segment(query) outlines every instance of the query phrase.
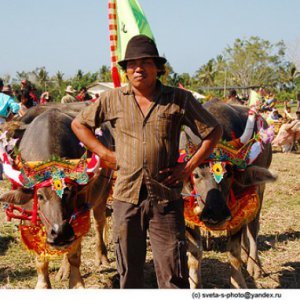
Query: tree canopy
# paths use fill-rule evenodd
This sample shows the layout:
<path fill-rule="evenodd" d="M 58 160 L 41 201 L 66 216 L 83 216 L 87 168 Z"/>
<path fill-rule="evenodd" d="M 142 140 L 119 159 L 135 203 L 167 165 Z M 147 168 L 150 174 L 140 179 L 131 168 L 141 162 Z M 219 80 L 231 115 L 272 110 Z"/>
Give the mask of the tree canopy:
<path fill-rule="evenodd" d="M 205 92 L 208 88 L 216 87 L 220 90 L 231 86 L 240 87 L 259 86 L 272 88 L 285 93 L 285 95 L 293 95 L 300 90 L 300 72 L 297 68 L 298 63 L 287 61 L 285 56 L 286 46 L 282 40 L 274 44 L 257 36 L 252 36 L 248 39 L 243 39 L 237 38 L 232 45 L 227 46 L 216 58 L 212 58 L 205 64 L 199 67 L 195 74 L 191 75 L 187 73 L 179 74 L 175 72 L 172 66 L 168 62 L 166 65 L 166 73 L 161 80 L 167 84 L 173 86 L 177 86 L 181 84 L 185 87 L 193 90 Z M 67 85 L 72 85 L 74 89 L 79 90 L 84 86 L 86 87 L 98 81 L 107 82 L 112 81 L 111 76 L 110 67 L 103 65 L 98 72 L 90 73 L 92 72 L 85 73 L 79 69 L 75 75 L 69 78 L 65 78 L 63 71 L 57 71 L 56 75 L 50 76 L 45 67 L 39 67 L 30 72 L 21 71 L 17 73 L 14 79 L 11 73 L 3 78 L 12 82 L 14 88 L 18 88 L 19 81 L 25 79 L 29 80 L 35 86 L 39 93 L 48 90 L 56 101 L 60 101 L 61 98 Z M 222 92 L 219 91 L 219 97 Z"/>

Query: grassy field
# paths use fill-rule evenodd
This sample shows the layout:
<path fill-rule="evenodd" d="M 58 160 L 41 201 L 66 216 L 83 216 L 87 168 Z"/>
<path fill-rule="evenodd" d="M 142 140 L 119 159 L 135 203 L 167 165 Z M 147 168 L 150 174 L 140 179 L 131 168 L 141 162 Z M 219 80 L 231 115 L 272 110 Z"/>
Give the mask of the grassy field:
<path fill-rule="evenodd" d="M 298 168 L 300 167 L 300 154 L 290 154 L 274 153 L 271 170 L 278 174 L 278 180 L 274 183 L 267 185 L 261 216 L 261 227 L 258 241 L 263 270 L 263 276 L 255 281 L 245 274 L 249 288 L 278 288 L 283 289 L 300 288 L 300 177 Z M 0 288 L 19 289 L 34 288 L 36 281 L 36 276 L 34 256 L 26 251 L 20 241 L 16 222 L 8 222 L 2 209 L 0 215 Z M 118 287 L 118 278 L 115 266 L 115 260 L 111 241 L 109 245 L 109 256 L 112 265 L 108 268 L 96 268 L 94 263 L 95 243 L 93 237 L 93 228 L 84 240 L 82 251 L 82 260 L 81 271 L 87 288 L 111 288 Z M 229 274 L 230 270 L 225 250 L 225 236 L 213 240 L 213 250 L 204 252 L 204 258 L 202 267 L 203 281 L 204 288 L 229 288 Z M 149 250 L 146 265 L 146 288 L 156 288 L 154 269 L 150 252 Z M 67 281 L 55 282 L 54 277 L 60 266 L 60 259 L 51 261 L 50 266 L 50 275 L 53 288 L 64 289 L 68 287 Z M 9 182 L 1 181 L 0 186 L 1 193 L 9 188 Z"/>

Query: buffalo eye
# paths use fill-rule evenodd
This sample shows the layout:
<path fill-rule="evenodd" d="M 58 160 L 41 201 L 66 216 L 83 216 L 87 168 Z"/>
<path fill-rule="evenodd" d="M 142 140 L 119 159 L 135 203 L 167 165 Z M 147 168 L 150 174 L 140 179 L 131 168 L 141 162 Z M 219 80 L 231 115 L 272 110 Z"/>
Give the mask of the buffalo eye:
<path fill-rule="evenodd" d="M 70 192 L 71 191 L 70 187 L 66 186 L 64 190 L 64 192 Z"/>
<path fill-rule="evenodd" d="M 67 187 L 64 189 L 63 198 L 65 200 L 67 200 L 71 197 L 72 191 L 69 187 Z"/>
<path fill-rule="evenodd" d="M 193 174 L 193 175 L 195 179 L 199 179 L 200 177 L 201 176 L 197 173 Z"/>
<path fill-rule="evenodd" d="M 226 171 L 225 175 L 228 177 L 231 177 L 233 174 L 233 170 L 232 166 L 228 165 L 226 165 Z"/>
<path fill-rule="evenodd" d="M 37 195 L 38 201 L 45 201 L 45 199 L 43 195 L 41 194 L 39 194 Z"/>

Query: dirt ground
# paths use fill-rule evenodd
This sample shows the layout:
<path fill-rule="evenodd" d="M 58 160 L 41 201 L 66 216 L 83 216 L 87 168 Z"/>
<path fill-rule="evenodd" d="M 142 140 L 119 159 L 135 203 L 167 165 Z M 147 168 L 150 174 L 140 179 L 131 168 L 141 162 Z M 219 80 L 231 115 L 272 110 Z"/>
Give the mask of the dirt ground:
<path fill-rule="evenodd" d="M 285 154 L 281 153 L 273 153 L 273 161 L 270 169 L 278 175 L 278 180 L 274 183 L 267 185 L 261 216 L 261 226 L 258 241 L 258 245 L 263 271 L 263 276 L 255 281 L 244 272 L 249 288 L 278 289 L 300 289 L 300 177 L 298 168 L 300 167 L 300 153 Z M 16 222 L 8 222 L 2 209 L 0 215 L 0 288 L 19 289 L 34 288 L 36 281 L 36 273 L 34 265 L 34 256 L 25 250 L 20 241 Z M 118 288 L 118 277 L 115 267 L 115 259 L 111 239 L 108 246 L 111 263 L 110 267 L 96 268 L 94 262 L 95 244 L 93 228 L 85 238 L 82 249 L 82 260 L 81 271 L 87 288 L 101 289 Z M 213 238 L 213 249 L 205 252 L 202 267 L 203 287 L 208 289 L 215 288 L 229 288 L 229 277 L 230 269 L 227 258 L 225 237 Z M 150 250 L 148 251 L 145 269 L 145 288 L 157 288 L 153 264 Z M 60 260 L 58 259 L 50 262 L 50 275 L 53 289 L 66 289 L 68 285 L 67 281 L 55 282 L 54 277 L 60 266 Z M 0 193 L 9 188 L 9 184 L 6 180 L 0 183 Z"/>

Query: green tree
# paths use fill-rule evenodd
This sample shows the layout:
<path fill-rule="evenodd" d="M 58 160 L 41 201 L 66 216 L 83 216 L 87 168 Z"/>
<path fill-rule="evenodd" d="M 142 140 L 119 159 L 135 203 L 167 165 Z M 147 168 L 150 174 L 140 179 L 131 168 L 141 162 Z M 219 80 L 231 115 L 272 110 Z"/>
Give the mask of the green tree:
<path fill-rule="evenodd" d="M 104 65 L 100 68 L 99 73 L 99 80 L 102 82 L 110 82 L 112 81 L 111 70 L 110 68 Z"/>
<path fill-rule="evenodd" d="M 196 73 L 196 79 L 199 85 L 202 86 L 206 86 L 210 87 L 215 85 L 215 80 L 217 73 L 217 65 L 215 60 L 214 59 L 210 59 L 206 64 L 201 66 Z"/>
<path fill-rule="evenodd" d="M 279 69 L 280 83 L 281 81 L 280 87 L 285 90 L 292 90 L 296 88 L 300 82 L 300 73 L 297 69 L 294 63 L 288 62 L 287 62 L 285 66 L 280 67 Z"/>
<path fill-rule="evenodd" d="M 62 87 L 64 82 L 63 77 L 64 77 L 64 73 L 60 71 L 57 71 L 57 72 L 54 77 L 54 78 L 57 82 L 58 87 L 60 88 Z"/>
<path fill-rule="evenodd" d="M 23 80 L 29 80 L 29 76 L 28 72 L 22 71 L 21 72 L 17 71 L 16 74 L 17 75 L 14 81 L 19 83 Z"/>
<path fill-rule="evenodd" d="M 226 48 L 224 52 L 225 66 L 227 73 L 227 80 L 229 85 L 248 86 L 255 85 L 259 86 L 276 85 L 280 80 L 278 71 L 284 61 L 285 47 L 284 43 L 281 41 L 275 44 L 273 44 L 266 40 L 260 38 L 251 36 L 249 40 L 243 39 L 236 39 L 233 46 Z"/>
<path fill-rule="evenodd" d="M 47 72 L 45 67 L 39 67 L 41 68 L 37 68 L 33 71 L 32 72 L 36 78 L 36 82 L 38 86 L 41 90 L 46 90 L 47 88 L 47 83 L 49 80 L 49 76 L 48 72 Z"/>

